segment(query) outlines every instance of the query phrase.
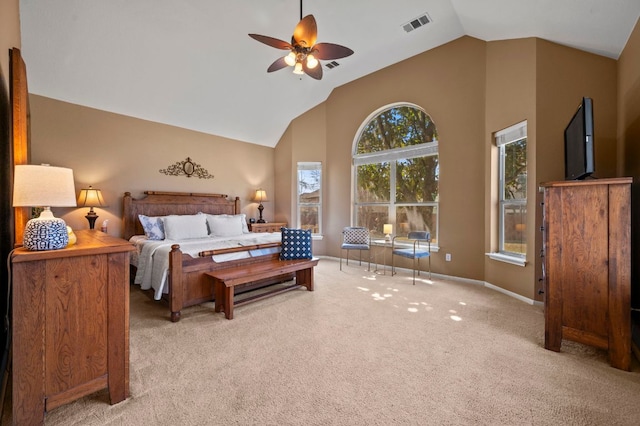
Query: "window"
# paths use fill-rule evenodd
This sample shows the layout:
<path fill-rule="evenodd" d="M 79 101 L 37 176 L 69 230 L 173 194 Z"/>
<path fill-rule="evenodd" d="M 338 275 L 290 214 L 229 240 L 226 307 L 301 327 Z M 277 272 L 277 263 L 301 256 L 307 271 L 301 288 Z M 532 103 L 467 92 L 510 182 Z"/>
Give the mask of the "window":
<path fill-rule="evenodd" d="M 439 167 L 437 132 L 435 124 L 423 110 L 415 106 L 403 104 L 388 107 L 369 118 L 362 127 L 356 144 L 353 158 L 354 166 L 354 224 L 368 228 L 374 238 L 384 237 L 383 224 L 393 224 L 393 235 L 405 235 L 412 230 L 430 230 L 433 243 L 437 245 L 438 233 L 438 193 Z"/>
<path fill-rule="evenodd" d="M 498 164 L 499 170 L 499 253 L 509 256 L 526 257 L 526 229 L 527 197 L 527 158 L 526 154 L 527 142 L 527 125 L 526 121 L 497 132 L 495 138 L 499 153 L 499 160 Z"/>
<path fill-rule="evenodd" d="M 297 206 L 298 226 L 303 229 L 310 229 L 314 235 L 322 233 L 322 166 L 320 162 L 299 162 L 297 166 Z"/>

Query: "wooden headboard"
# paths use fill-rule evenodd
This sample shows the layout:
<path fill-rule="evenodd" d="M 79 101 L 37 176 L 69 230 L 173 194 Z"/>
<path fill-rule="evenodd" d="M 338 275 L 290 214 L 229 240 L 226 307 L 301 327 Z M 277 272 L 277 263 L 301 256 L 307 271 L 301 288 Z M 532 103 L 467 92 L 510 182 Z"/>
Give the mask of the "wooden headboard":
<path fill-rule="evenodd" d="M 193 214 L 200 212 L 211 214 L 240 214 L 240 200 L 238 196 L 233 200 L 228 199 L 228 195 L 216 194 L 145 191 L 145 198 L 133 199 L 131 193 L 126 191 L 123 199 L 124 219 L 124 238 L 128 239 L 134 235 L 145 235 L 142 226 L 138 218 L 139 214 L 150 216 L 164 216 L 172 214 L 180 215 Z"/>

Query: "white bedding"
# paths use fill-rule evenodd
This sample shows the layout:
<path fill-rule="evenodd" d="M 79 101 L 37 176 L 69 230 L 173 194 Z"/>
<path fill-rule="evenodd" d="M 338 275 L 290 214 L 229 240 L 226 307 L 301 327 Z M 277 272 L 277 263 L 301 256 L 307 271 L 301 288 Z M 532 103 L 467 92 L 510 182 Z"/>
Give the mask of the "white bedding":
<path fill-rule="evenodd" d="M 129 239 L 136 246 L 137 250 L 131 258 L 131 263 L 138 268 L 134 282 L 140 285 L 143 290 L 154 288 L 154 299 L 159 300 L 163 293 L 168 293 L 167 279 L 169 263 L 169 254 L 172 245 L 179 244 L 182 252 L 193 257 L 198 257 L 199 252 L 207 250 L 247 246 L 277 242 L 281 242 L 281 233 L 253 233 L 240 235 L 232 238 L 226 237 L 211 237 L 179 241 L 173 240 L 149 240 L 143 236 L 134 236 Z M 213 260 L 218 263 L 233 260 L 263 255 L 280 251 L 279 247 L 260 249 L 221 254 L 212 256 Z"/>

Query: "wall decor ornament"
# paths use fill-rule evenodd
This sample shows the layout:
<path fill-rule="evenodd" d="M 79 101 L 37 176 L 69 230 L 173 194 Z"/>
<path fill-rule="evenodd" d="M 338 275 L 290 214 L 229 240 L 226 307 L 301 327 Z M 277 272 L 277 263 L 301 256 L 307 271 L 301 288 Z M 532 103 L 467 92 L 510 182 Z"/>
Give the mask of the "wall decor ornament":
<path fill-rule="evenodd" d="M 201 179 L 213 179 L 214 175 L 209 174 L 209 172 L 200 165 L 196 163 L 188 156 L 185 160 L 177 162 L 169 166 L 165 169 L 160 169 L 159 172 L 166 175 L 175 176 L 185 176 L 189 178 L 195 176 Z"/>

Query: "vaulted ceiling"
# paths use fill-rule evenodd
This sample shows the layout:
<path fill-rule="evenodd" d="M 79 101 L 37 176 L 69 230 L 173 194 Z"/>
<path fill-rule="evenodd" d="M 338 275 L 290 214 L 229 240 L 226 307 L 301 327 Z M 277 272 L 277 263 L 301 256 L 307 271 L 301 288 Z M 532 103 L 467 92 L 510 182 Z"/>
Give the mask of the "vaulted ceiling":
<path fill-rule="evenodd" d="M 353 55 L 336 61 L 339 65 L 330 70 L 322 60 L 324 77 L 320 80 L 292 74 L 291 67 L 267 74 L 267 66 L 286 53 L 250 39 L 249 32 L 289 41 L 301 14 L 299 0 L 58 0 L 54 1 L 20 0 L 22 52 L 27 64 L 30 93 L 94 108 L 261 145 L 274 147 L 293 118 L 326 100 L 334 88 L 410 57 L 466 35 L 487 41 L 536 37 L 617 59 L 640 15 L 640 0 L 307 0 L 302 5 L 302 15 L 313 14 L 317 21 L 318 41 L 344 45 L 356 51 Z M 426 14 L 430 22 L 408 32 L 405 25 Z"/>

